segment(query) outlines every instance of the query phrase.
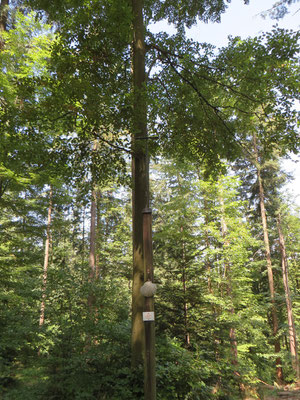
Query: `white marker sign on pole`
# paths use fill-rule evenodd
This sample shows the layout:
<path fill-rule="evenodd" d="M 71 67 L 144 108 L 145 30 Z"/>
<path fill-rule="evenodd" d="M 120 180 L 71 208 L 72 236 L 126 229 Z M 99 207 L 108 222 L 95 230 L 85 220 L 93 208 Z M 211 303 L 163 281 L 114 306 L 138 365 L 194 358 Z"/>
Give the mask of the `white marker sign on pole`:
<path fill-rule="evenodd" d="M 151 311 L 147 312 L 143 312 L 143 321 L 154 321 L 154 312 L 150 312 Z"/>

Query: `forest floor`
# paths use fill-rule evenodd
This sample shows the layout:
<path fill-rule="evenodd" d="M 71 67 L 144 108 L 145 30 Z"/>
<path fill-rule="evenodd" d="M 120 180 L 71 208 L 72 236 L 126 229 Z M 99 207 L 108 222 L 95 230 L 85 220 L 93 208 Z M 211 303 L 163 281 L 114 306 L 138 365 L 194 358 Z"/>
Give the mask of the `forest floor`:
<path fill-rule="evenodd" d="M 264 400 L 300 400 L 300 391 L 296 392 L 291 392 L 286 391 L 282 392 L 279 392 L 275 394 L 269 395 L 266 396 L 268 397 L 264 397 Z"/>
<path fill-rule="evenodd" d="M 269 389 L 265 389 L 265 394 L 263 399 L 266 400 L 300 400 L 300 387 L 298 386 L 296 387 L 290 387 Z"/>

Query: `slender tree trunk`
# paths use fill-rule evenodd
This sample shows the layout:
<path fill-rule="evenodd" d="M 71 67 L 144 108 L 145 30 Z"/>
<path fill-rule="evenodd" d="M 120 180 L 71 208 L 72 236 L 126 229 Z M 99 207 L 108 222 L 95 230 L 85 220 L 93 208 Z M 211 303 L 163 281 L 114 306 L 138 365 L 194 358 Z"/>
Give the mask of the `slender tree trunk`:
<path fill-rule="evenodd" d="M 84 265 L 85 261 L 85 207 L 83 208 L 82 223 L 82 251 L 81 255 L 82 265 Z"/>
<path fill-rule="evenodd" d="M 184 229 L 183 225 L 180 226 L 181 240 L 181 263 L 182 279 L 183 301 L 184 323 L 184 337 L 185 343 L 188 347 L 190 344 L 190 335 L 188 327 L 188 315 L 187 292 L 186 271 L 187 267 L 186 246 L 184 236 Z M 182 180 L 179 173 L 178 175 L 177 173 L 177 180 L 179 189 L 183 188 L 182 187 Z M 185 216 L 183 213 L 183 218 L 184 220 Z"/>
<path fill-rule="evenodd" d="M 275 294 L 273 274 L 271 256 L 267 223 L 267 219 L 264 200 L 264 190 L 260 170 L 260 166 L 258 156 L 258 152 L 256 139 L 256 135 L 254 133 L 253 137 L 254 151 L 256 163 L 258 184 L 259 184 L 259 194 L 260 208 L 262 224 L 264 241 L 266 258 L 268 279 L 271 302 L 272 326 L 273 332 L 275 353 L 279 353 L 281 348 L 279 338 L 277 337 L 278 333 L 278 319 L 276 309 Z M 281 364 L 281 358 L 276 356 L 276 374 L 277 382 L 281 384 L 283 381 L 283 372 Z"/>
<path fill-rule="evenodd" d="M 208 290 L 210 294 L 213 294 L 212 282 L 211 277 L 211 263 L 209 259 L 210 258 L 206 258 L 205 263 L 205 268 L 207 272 L 207 282 Z M 210 247 L 210 242 L 207 229 L 204 233 L 205 237 L 205 245 L 207 249 Z M 213 304 L 213 311 L 215 314 L 215 307 Z M 207 218 L 205 215 L 205 223 L 207 223 Z M 205 208 L 205 205 L 204 206 Z"/>
<path fill-rule="evenodd" d="M 238 370 L 238 351 L 236 335 L 235 327 L 233 325 L 230 327 L 229 334 L 230 342 L 232 357 L 231 363 L 232 363 L 234 369 L 234 373 L 239 389 L 243 396 L 245 392 L 245 387 L 241 380 L 241 376 Z M 228 297 L 232 303 L 230 310 L 230 312 L 233 316 L 235 313 L 233 302 L 232 285 L 231 278 L 231 267 L 229 262 L 225 257 L 224 274 L 226 281 L 226 291 Z M 224 242 L 224 247 L 225 251 L 229 245 L 228 234 L 228 230 L 225 215 L 224 198 L 221 191 L 220 201 L 221 207 L 221 227 L 222 235 Z"/>
<path fill-rule="evenodd" d="M 221 211 L 221 227 L 222 235 L 224 242 L 224 246 L 225 250 L 229 245 L 229 242 L 227 237 L 228 231 L 226 222 L 225 218 L 225 214 L 224 201 L 222 196 L 220 197 Z M 235 329 L 232 325 L 229 334 L 230 339 L 232 354 L 232 365 L 237 366 L 238 364 L 238 358 L 237 343 Z M 225 259 L 224 274 L 226 281 L 226 291 L 229 298 L 233 303 L 232 287 L 231 280 L 231 270 L 229 262 Z M 230 313 L 234 316 L 235 312 L 233 305 L 230 309 Z M 235 371 L 235 374 L 238 375 L 237 371 Z"/>
<path fill-rule="evenodd" d="M 48 269 L 49 257 L 49 253 L 51 238 L 51 223 L 52 207 L 52 203 L 53 191 L 52 186 L 50 186 L 49 197 L 49 202 L 48 213 L 47 224 L 46 239 L 45 246 L 44 261 L 43 276 L 42 297 L 40 312 L 39 326 L 41 327 L 44 323 L 45 319 L 45 303 L 46 295 L 47 279 Z"/>
<path fill-rule="evenodd" d="M 206 228 L 204 232 L 205 246 L 208 250 L 212 245 L 209 235 L 209 229 L 207 228 L 210 221 L 209 213 L 210 207 L 208 200 L 208 197 L 206 193 L 204 193 L 203 203 L 204 207 L 204 223 Z M 212 270 L 212 265 L 208 255 L 205 260 L 205 268 L 207 272 L 207 284 L 208 290 L 211 295 L 214 295 L 214 291 L 211 278 Z M 215 328 L 212 331 L 212 338 L 214 346 L 215 360 L 218 364 L 220 361 L 220 341 L 216 334 Z M 215 383 L 212 393 L 217 393 L 222 385 L 222 378 L 219 374 L 216 385 Z M 211 310 L 213 317 L 216 319 L 220 313 L 215 303 L 211 303 Z M 198 172 L 198 179 L 201 179 L 199 171 Z"/>
<path fill-rule="evenodd" d="M 133 182 L 132 199 L 133 246 L 133 273 L 132 296 L 132 334 L 131 338 L 132 354 L 132 367 L 135 367 L 143 363 L 143 358 L 145 346 L 145 339 L 144 324 L 142 318 L 144 300 L 142 295 L 140 289 L 144 282 L 143 228 L 143 220 L 142 211 L 149 206 L 149 173 L 147 151 L 147 111 L 145 91 L 145 48 L 144 37 L 143 6 L 141 0 L 132 0 L 133 26 L 132 61 L 133 97 L 132 142 L 133 153 L 132 164 L 132 178 Z"/>
<path fill-rule="evenodd" d="M 9 0 L 0 0 L 0 51 L 4 49 L 5 42 L 1 34 L 7 30 L 7 22 L 8 14 Z M 3 181 L 0 187 L 0 199 L 4 192 L 3 188 L 1 186 L 5 187 L 5 183 L 4 185 Z M 0 182 L 1 184 L 1 180 L 0 178 Z"/>
<path fill-rule="evenodd" d="M 4 45 L 4 41 L 1 34 L 5 31 L 7 30 L 7 22 L 8 12 L 9 0 L 1 0 L 0 3 L 0 51 L 3 49 Z"/>
<path fill-rule="evenodd" d="M 95 189 L 92 190 L 91 207 L 90 232 L 90 238 L 89 261 L 89 280 L 90 284 L 93 284 L 95 278 L 96 268 L 96 254 L 95 250 L 96 246 L 96 194 Z M 94 306 L 95 300 L 94 296 L 93 291 L 90 290 L 88 297 L 88 304 L 90 315 L 93 316 L 94 312 Z"/>
<path fill-rule="evenodd" d="M 100 258 L 99 251 L 99 241 L 101 229 L 100 207 L 101 199 L 101 194 L 100 190 L 96 190 L 96 227 L 97 235 L 95 249 L 96 253 L 95 264 L 95 276 L 96 280 L 98 280 L 100 275 L 100 267 L 99 263 L 100 261 L 99 256 Z"/>
<path fill-rule="evenodd" d="M 188 309 L 186 297 L 187 293 L 186 282 L 186 268 L 187 267 L 183 266 L 182 277 L 183 290 L 184 302 L 184 317 L 185 335 L 185 342 L 188 347 L 190 344 L 190 335 L 188 327 Z"/>
<path fill-rule="evenodd" d="M 291 298 L 289 285 L 288 272 L 288 266 L 286 252 L 285 242 L 283 234 L 281 228 L 281 216 L 279 212 L 277 218 L 277 223 L 279 238 L 281 257 L 282 270 L 283 280 L 285 295 L 288 321 L 290 350 L 292 361 L 292 365 L 296 375 L 297 381 L 300 381 L 300 375 L 299 360 L 298 355 L 296 331 L 295 326 L 293 315 L 293 311 Z"/>
<path fill-rule="evenodd" d="M 183 303 L 184 309 L 184 321 L 185 339 L 185 343 L 188 347 L 190 344 L 190 336 L 188 328 L 188 311 L 187 298 L 186 300 L 187 295 L 186 276 L 186 256 L 185 243 L 183 238 L 182 239 L 182 279 L 183 297 L 184 305 Z M 180 229 L 182 236 L 183 236 L 184 229 L 181 225 Z"/>

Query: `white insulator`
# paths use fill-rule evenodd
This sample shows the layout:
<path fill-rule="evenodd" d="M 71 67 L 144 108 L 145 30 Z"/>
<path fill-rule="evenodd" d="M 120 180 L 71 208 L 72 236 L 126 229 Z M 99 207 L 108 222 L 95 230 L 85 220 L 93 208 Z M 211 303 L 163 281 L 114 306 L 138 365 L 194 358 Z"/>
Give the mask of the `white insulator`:
<path fill-rule="evenodd" d="M 144 283 L 144 284 L 140 289 L 141 294 L 145 297 L 151 297 L 156 293 L 157 287 L 153 282 L 149 281 L 148 281 Z"/>

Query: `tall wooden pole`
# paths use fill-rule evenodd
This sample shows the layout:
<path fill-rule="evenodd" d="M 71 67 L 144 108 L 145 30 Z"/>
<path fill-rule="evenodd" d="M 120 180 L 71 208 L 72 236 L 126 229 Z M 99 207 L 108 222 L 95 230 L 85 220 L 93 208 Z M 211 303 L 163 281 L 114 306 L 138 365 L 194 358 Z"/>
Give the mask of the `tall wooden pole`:
<path fill-rule="evenodd" d="M 156 386 L 155 363 L 155 323 L 153 319 L 148 321 L 144 321 L 145 329 L 145 351 L 144 374 L 144 386 L 145 400 L 156 400 Z M 151 209 L 147 208 L 143 210 L 143 235 L 144 257 L 144 270 L 145 282 L 153 282 L 154 273 L 153 270 L 153 260 L 152 237 L 152 213 Z M 154 298 L 153 297 L 145 297 L 144 304 L 144 312 L 154 312 Z"/>
<path fill-rule="evenodd" d="M 132 56 L 132 78 L 133 104 L 132 127 L 132 147 L 133 151 L 132 166 L 132 214 L 133 236 L 133 273 L 132 296 L 132 333 L 131 337 L 132 355 L 132 367 L 135 368 L 143 364 L 144 346 L 145 342 L 144 327 L 142 316 L 144 301 L 140 289 L 144 282 L 144 265 L 143 242 L 143 209 L 149 206 L 149 176 L 148 159 L 146 149 L 146 144 L 147 140 L 141 140 L 147 137 L 147 106 L 145 90 L 145 83 L 146 79 L 145 70 L 145 45 L 144 38 L 143 5 L 142 0 L 132 0 L 132 9 L 133 19 L 132 23 L 133 29 Z"/>

